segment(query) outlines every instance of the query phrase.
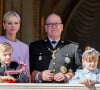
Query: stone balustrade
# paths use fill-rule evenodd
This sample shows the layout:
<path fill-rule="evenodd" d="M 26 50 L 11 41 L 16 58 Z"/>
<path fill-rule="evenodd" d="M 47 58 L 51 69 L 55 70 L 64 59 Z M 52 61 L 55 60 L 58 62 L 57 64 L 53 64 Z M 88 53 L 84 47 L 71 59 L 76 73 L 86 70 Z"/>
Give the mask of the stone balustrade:
<path fill-rule="evenodd" d="M 97 84 L 93 86 L 89 87 L 87 87 L 81 84 L 58 84 L 52 83 L 54 84 L 49 84 L 45 83 L 44 85 L 44 83 L 40 84 L 30 83 L 19 83 L 21 84 L 17 83 L 18 84 L 14 83 L 1 83 L 0 86 L 0 90 L 100 90 L 100 84 Z"/>

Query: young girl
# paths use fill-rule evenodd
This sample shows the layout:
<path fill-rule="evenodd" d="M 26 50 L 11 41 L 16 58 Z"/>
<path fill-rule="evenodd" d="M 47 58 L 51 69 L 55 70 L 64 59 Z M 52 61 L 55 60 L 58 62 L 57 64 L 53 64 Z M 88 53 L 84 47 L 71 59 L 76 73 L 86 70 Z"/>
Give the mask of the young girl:
<path fill-rule="evenodd" d="M 76 71 L 75 76 L 68 82 L 71 83 L 78 83 L 83 84 L 87 86 L 91 86 L 92 84 L 96 84 L 100 83 L 100 70 L 96 68 L 98 67 L 97 66 L 99 58 L 99 52 L 94 49 L 95 48 L 87 47 L 85 51 L 82 56 L 82 59 L 83 69 L 80 69 Z"/>
<path fill-rule="evenodd" d="M 13 50 L 10 44 L 9 44 L 5 42 L 1 42 L 0 45 L 0 83 L 2 83 L 6 82 L 7 84 L 7 82 L 12 83 L 16 83 L 14 82 L 19 83 L 28 83 L 29 81 L 29 76 L 27 72 L 26 73 L 25 65 L 23 64 L 18 64 L 17 62 L 13 62 L 12 60 L 12 56 Z"/>

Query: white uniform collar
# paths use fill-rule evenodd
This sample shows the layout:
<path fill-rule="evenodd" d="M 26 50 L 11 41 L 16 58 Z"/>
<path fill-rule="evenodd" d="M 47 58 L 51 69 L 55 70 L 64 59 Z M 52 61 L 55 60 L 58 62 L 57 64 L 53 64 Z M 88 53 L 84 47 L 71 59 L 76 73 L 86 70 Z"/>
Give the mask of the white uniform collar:
<path fill-rule="evenodd" d="M 49 38 L 47 38 L 50 40 L 50 43 L 53 41 L 55 41 L 51 39 Z M 56 40 L 55 40 L 57 43 L 59 42 L 60 38 Z"/>

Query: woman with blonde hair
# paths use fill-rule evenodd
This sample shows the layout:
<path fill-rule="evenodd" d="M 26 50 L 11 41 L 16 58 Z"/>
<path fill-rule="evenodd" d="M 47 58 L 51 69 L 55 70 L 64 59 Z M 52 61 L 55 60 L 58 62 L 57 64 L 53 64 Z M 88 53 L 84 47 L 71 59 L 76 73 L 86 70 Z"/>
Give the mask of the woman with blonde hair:
<path fill-rule="evenodd" d="M 11 44 L 11 45 L 13 49 L 13 55 L 12 59 L 13 61 L 22 62 L 26 64 L 28 69 L 29 69 L 29 49 L 28 45 L 27 45 L 21 41 L 16 38 L 16 34 L 17 34 L 20 28 L 20 25 L 21 19 L 19 15 L 19 14 L 14 11 L 10 11 L 6 13 L 5 12 L 3 19 L 3 26 L 4 28 L 6 33 L 5 36 L 0 36 L 0 42 L 6 42 L 10 44 Z"/>

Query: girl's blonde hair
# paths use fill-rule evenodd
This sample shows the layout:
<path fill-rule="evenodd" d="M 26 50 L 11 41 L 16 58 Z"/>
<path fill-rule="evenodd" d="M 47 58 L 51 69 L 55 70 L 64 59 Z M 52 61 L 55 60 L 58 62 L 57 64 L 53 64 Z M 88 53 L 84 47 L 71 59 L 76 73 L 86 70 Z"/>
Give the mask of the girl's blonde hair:
<path fill-rule="evenodd" d="M 83 67 L 85 67 L 85 63 L 83 62 L 88 61 L 98 62 L 99 58 L 99 52 L 93 48 L 92 48 L 88 46 L 88 48 L 87 46 L 82 56 L 82 61 Z"/>
<path fill-rule="evenodd" d="M 9 43 L 5 42 L 0 42 L 0 52 L 9 51 L 7 50 L 12 50 L 12 47 Z"/>
<path fill-rule="evenodd" d="M 20 22 L 21 20 L 21 19 L 19 15 L 19 14 L 14 11 L 10 11 L 6 13 L 5 12 L 3 19 L 4 24 L 5 23 L 7 19 L 13 16 L 16 16 L 19 20 Z"/>

